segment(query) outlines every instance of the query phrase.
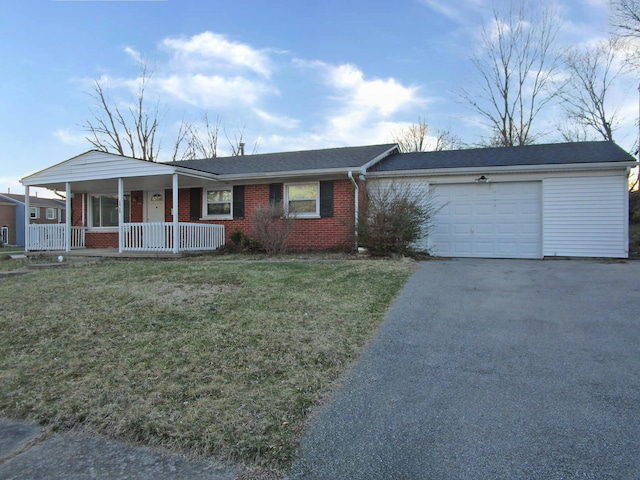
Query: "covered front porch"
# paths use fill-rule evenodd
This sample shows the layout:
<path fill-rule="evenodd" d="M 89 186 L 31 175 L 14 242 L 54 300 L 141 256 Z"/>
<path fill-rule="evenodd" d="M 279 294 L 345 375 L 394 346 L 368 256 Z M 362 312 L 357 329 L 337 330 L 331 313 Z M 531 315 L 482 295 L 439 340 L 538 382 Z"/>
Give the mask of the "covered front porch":
<path fill-rule="evenodd" d="M 121 254 L 126 252 L 177 253 L 216 250 L 225 244 L 225 229 L 223 225 L 180 219 L 180 190 L 197 189 L 218 181 L 215 175 L 174 166 L 154 163 L 102 152 L 91 151 L 22 179 L 27 200 L 25 219 L 25 251 L 57 251 L 70 252 L 75 249 L 110 248 Z M 30 223 L 29 187 L 43 187 L 63 194 L 66 199 L 66 223 L 54 225 L 40 225 Z"/>

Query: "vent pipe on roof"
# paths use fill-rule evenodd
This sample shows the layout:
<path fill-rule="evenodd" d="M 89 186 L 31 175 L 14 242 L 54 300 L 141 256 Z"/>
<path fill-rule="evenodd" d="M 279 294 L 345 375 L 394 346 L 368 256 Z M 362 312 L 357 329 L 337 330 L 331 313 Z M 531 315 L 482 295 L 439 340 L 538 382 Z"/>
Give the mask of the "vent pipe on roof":
<path fill-rule="evenodd" d="M 244 156 L 245 154 L 245 144 L 244 142 L 240 142 L 239 145 L 239 154 L 240 156 Z"/>

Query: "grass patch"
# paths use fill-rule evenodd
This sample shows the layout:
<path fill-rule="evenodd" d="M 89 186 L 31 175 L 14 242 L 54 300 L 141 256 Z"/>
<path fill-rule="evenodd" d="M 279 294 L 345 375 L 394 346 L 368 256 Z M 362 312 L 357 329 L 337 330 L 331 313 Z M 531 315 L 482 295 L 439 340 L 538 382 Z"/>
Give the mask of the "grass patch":
<path fill-rule="evenodd" d="M 413 270 L 410 264 L 384 261 L 310 261 L 224 262 L 208 259 L 169 262 L 147 261 L 101 263 L 4 279 L 0 288 L 0 413 L 31 419 L 55 429 L 81 428 L 138 443 L 166 448 L 173 451 L 281 469 L 289 467 L 307 414 L 359 354 L 361 348 L 383 319 L 386 309 Z"/>

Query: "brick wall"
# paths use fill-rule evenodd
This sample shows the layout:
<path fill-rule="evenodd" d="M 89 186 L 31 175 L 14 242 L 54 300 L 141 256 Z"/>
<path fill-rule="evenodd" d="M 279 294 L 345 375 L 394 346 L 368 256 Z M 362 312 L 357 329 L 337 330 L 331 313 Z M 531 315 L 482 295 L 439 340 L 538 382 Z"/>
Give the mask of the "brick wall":
<path fill-rule="evenodd" d="M 353 234 L 354 188 L 350 180 L 334 180 L 334 213 L 333 217 L 313 219 L 298 219 L 289 241 L 289 247 L 293 250 L 326 250 L 348 248 L 352 245 Z M 227 242 L 232 232 L 239 231 L 251 236 L 251 219 L 256 209 L 269 204 L 269 183 L 259 185 L 246 185 L 244 193 L 244 218 L 231 220 L 202 220 L 202 223 L 224 224 Z M 179 194 L 179 221 L 184 222 L 195 221 L 190 219 L 190 189 L 180 189 Z M 165 211 L 166 221 L 174 221 L 171 214 L 172 204 L 172 191 L 168 189 L 165 193 Z"/>
<path fill-rule="evenodd" d="M 354 188 L 349 179 L 334 181 L 333 217 L 312 219 L 298 219 L 289 241 L 289 248 L 293 250 L 326 250 L 351 248 L 353 243 Z M 179 189 L 179 207 L 178 218 L 180 222 L 198 222 L 224 225 L 227 242 L 232 233 L 239 230 L 251 236 L 251 219 L 256 209 L 269 204 L 269 183 L 259 185 L 245 185 L 244 190 L 244 218 L 231 220 L 194 220 L 190 218 L 191 208 L 191 189 Z M 97 248 L 118 248 L 118 234 L 110 232 L 86 232 L 86 247 Z M 143 222 L 144 200 L 144 192 L 131 192 L 131 222 Z M 72 199 L 73 225 L 82 225 L 82 195 L 78 194 Z M 173 221 L 172 208 L 172 190 L 165 190 L 165 221 L 169 222 Z M 202 205 L 202 196 L 198 202 Z M 88 219 L 88 211 L 84 217 Z"/>

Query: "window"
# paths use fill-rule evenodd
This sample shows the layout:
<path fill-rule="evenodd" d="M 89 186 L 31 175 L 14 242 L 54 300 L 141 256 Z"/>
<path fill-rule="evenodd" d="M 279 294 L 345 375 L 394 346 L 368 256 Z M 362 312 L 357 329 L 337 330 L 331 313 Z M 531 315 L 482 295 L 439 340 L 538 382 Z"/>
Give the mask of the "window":
<path fill-rule="evenodd" d="M 319 184 L 315 181 L 314 183 L 288 184 L 285 185 L 285 203 L 288 213 L 294 214 L 298 217 L 319 217 Z"/>
<path fill-rule="evenodd" d="M 90 212 L 91 216 L 90 225 L 93 227 L 118 227 L 118 195 L 92 195 L 90 198 Z M 124 217 L 125 221 L 129 221 L 130 215 L 130 195 L 124 195 Z"/>
<path fill-rule="evenodd" d="M 35 207 L 30 207 L 30 218 L 32 219 L 36 219 L 40 218 L 39 212 L 39 208 Z"/>
<path fill-rule="evenodd" d="M 46 219 L 49 220 L 56 220 L 57 218 L 57 212 L 55 208 L 49 208 L 51 207 L 47 208 L 46 209 Z"/>
<path fill-rule="evenodd" d="M 232 199 L 233 197 L 231 189 L 225 189 L 223 190 L 209 190 L 206 192 L 204 210 L 207 217 L 231 217 L 232 213 Z"/>

